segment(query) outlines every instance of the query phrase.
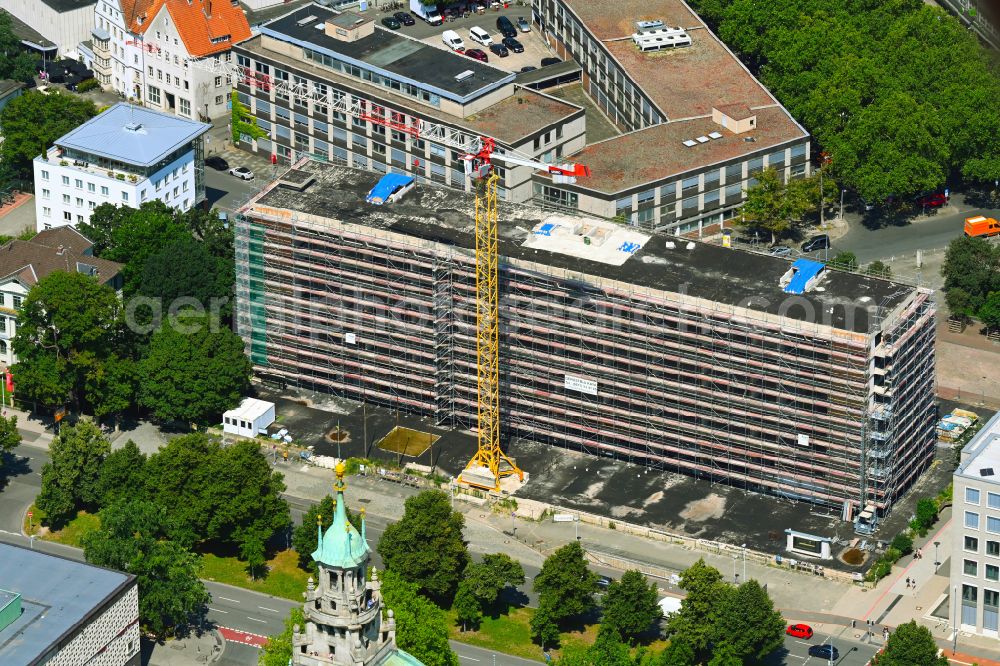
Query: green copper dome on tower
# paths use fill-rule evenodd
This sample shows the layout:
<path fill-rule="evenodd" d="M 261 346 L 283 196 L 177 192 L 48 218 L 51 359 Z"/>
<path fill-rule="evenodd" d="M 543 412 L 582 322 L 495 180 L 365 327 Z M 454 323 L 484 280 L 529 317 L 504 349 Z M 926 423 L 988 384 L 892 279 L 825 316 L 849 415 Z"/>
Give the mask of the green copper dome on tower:
<path fill-rule="evenodd" d="M 334 487 L 337 493 L 333 521 L 324 536 L 320 528 L 318 536 L 318 547 L 312 554 L 312 558 L 318 563 L 331 567 L 343 569 L 353 569 L 367 561 L 370 550 L 366 540 L 364 518 L 362 513 L 362 529 L 360 533 L 348 520 L 344 495 L 345 485 L 343 480 L 345 469 L 343 462 L 339 462 L 335 469 L 337 481 Z"/>

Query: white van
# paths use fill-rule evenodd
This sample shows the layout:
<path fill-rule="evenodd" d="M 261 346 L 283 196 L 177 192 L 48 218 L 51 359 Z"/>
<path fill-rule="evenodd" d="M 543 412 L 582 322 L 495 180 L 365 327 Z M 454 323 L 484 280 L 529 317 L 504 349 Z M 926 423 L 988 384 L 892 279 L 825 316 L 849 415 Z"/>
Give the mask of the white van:
<path fill-rule="evenodd" d="M 446 30 L 442 35 L 443 42 L 451 49 L 462 53 L 465 49 L 464 42 L 456 32 L 452 30 Z"/>
<path fill-rule="evenodd" d="M 493 45 L 493 40 L 487 32 L 478 26 L 475 26 L 470 29 L 470 38 L 474 41 L 486 47 Z"/>

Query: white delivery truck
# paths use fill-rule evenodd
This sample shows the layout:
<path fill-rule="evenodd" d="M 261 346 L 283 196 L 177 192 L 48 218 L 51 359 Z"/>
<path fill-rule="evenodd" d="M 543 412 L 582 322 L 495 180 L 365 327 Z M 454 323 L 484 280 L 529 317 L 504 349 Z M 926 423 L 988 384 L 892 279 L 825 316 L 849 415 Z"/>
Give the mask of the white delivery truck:
<path fill-rule="evenodd" d="M 410 0 L 410 8 L 411 12 L 431 25 L 442 25 L 443 19 L 435 4 L 425 4 L 419 0 Z"/>

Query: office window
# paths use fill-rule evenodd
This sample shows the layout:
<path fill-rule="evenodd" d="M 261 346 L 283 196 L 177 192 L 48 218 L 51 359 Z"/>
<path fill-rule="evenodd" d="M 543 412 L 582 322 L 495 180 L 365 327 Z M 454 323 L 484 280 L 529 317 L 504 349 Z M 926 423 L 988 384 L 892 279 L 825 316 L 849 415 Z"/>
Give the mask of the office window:
<path fill-rule="evenodd" d="M 985 549 L 986 555 L 1000 557 L 1000 542 L 987 540 Z"/>
<path fill-rule="evenodd" d="M 731 183 L 742 180 L 742 164 L 733 164 L 726 167 L 725 175 L 726 183 Z"/>
<path fill-rule="evenodd" d="M 49 173 L 47 170 L 43 170 L 40 172 L 43 180 L 48 180 L 49 178 Z"/>
<path fill-rule="evenodd" d="M 77 207 L 82 207 L 84 204 L 84 200 L 78 196 L 75 200 L 75 202 Z"/>
<path fill-rule="evenodd" d="M 638 195 L 638 204 L 640 205 L 644 203 L 652 202 L 654 199 L 655 190 L 649 190 L 644 192 L 640 192 Z"/>
<path fill-rule="evenodd" d="M 976 576 L 978 572 L 978 565 L 976 561 L 972 560 L 963 560 L 963 575 Z"/>
<path fill-rule="evenodd" d="M 122 194 L 122 200 L 123 202 L 127 202 L 129 201 L 129 197 L 127 192 L 123 191 Z"/>
<path fill-rule="evenodd" d="M 160 104 L 160 89 L 156 87 L 150 85 L 147 86 L 148 90 L 147 97 L 150 102 L 154 104 Z"/>
<path fill-rule="evenodd" d="M 965 502 L 968 504 L 979 505 L 980 501 L 980 491 L 975 488 L 967 487 L 965 490 Z"/>
<path fill-rule="evenodd" d="M 64 214 L 64 220 L 70 222 L 72 221 L 72 215 L 69 211 L 64 211 L 63 216 Z"/>
<path fill-rule="evenodd" d="M 95 183 L 91 182 L 87 183 L 89 193 L 90 192 L 95 192 L 96 188 Z"/>
<path fill-rule="evenodd" d="M 1000 534 L 1000 517 L 988 516 L 987 519 L 987 531 L 991 533 L 995 533 Z"/>
<path fill-rule="evenodd" d="M 1000 580 L 1000 566 L 989 564 L 985 564 L 985 576 L 987 580 L 997 581 Z"/>
<path fill-rule="evenodd" d="M 64 194 L 62 198 L 63 199 L 63 203 L 68 205 L 71 203 L 71 199 L 70 195 L 66 194 Z"/>
<path fill-rule="evenodd" d="M 151 77 L 153 76 L 153 68 L 152 66 L 148 66 L 148 76 Z"/>
<path fill-rule="evenodd" d="M 94 210 L 96 206 L 96 203 L 93 201 L 88 201 L 88 209 L 90 210 Z"/>
<path fill-rule="evenodd" d="M 627 213 L 632 210 L 632 196 L 627 196 L 621 198 L 616 201 L 616 215 L 622 215 Z"/>
<path fill-rule="evenodd" d="M 101 194 L 105 196 L 109 195 L 109 190 L 107 186 L 101 186 Z"/>
<path fill-rule="evenodd" d="M 41 195 L 42 199 L 49 199 L 50 197 L 50 190 L 42 188 Z"/>
<path fill-rule="evenodd" d="M 977 607 L 978 588 L 974 586 L 962 584 L 962 599 L 961 624 L 976 626 Z"/>
<path fill-rule="evenodd" d="M 763 157 L 758 157 L 753 159 L 749 160 L 748 165 L 748 175 L 753 175 L 763 170 Z"/>
<path fill-rule="evenodd" d="M 43 217 L 51 217 L 51 208 L 49 207 L 43 207 Z"/>
<path fill-rule="evenodd" d="M 1000 494 L 988 492 L 988 506 L 991 508 L 1000 509 Z"/>
<path fill-rule="evenodd" d="M 321 137 L 326 137 L 329 131 L 329 127 L 326 123 L 313 119 L 313 126 L 314 134 Z"/>
<path fill-rule="evenodd" d="M 697 190 L 699 186 L 699 176 L 695 176 L 684 179 L 682 182 L 682 192 L 687 193 L 693 190 Z"/>
<path fill-rule="evenodd" d="M 179 107 L 181 115 L 191 115 L 191 105 L 189 100 L 180 97 L 179 102 Z"/>
<path fill-rule="evenodd" d="M 977 529 L 979 528 L 979 514 L 977 513 L 966 511 L 964 515 L 964 525 L 966 528 Z"/>
<path fill-rule="evenodd" d="M 68 186 L 69 186 L 70 182 L 70 181 L 69 177 L 64 175 L 63 177 L 62 175 L 62 184 Z"/>
<path fill-rule="evenodd" d="M 966 536 L 964 538 L 964 550 L 972 552 L 978 552 L 978 539 L 974 537 Z"/>
<path fill-rule="evenodd" d="M 84 218 L 83 215 L 79 214 L 76 216 L 77 222 L 78 223 L 82 223 L 84 222 Z"/>
<path fill-rule="evenodd" d="M 76 189 L 82 189 L 83 187 L 83 183 L 82 179 L 75 179 L 74 183 Z"/>
<path fill-rule="evenodd" d="M 215 105 L 221 105 L 223 104 L 224 96 L 220 95 L 215 97 Z"/>
<path fill-rule="evenodd" d="M 215 87 L 220 87 L 222 84 L 222 77 L 217 75 L 214 79 L 214 83 Z"/>

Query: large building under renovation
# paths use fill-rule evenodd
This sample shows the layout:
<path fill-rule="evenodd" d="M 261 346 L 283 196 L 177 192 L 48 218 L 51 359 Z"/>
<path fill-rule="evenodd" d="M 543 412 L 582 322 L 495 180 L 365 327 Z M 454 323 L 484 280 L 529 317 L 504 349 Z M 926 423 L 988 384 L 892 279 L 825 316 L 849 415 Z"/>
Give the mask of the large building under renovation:
<path fill-rule="evenodd" d="M 866 276 L 825 270 L 816 262 L 788 260 L 643 232 L 602 220 L 547 213 L 525 205 L 500 204 L 501 403 L 506 438 L 525 437 L 572 449 L 833 506 L 863 524 L 884 513 L 927 465 L 933 454 L 934 308 L 929 291 Z M 258 376 L 432 416 L 439 424 L 474 428 L 477 411 L 474 303 L 474 198 L 444 187 L 419 186 L 393 205 L 370 206 L 365 199 L 378 174 L 306 161 L 248 202 L 237 221 L 238 325 Z"/>

